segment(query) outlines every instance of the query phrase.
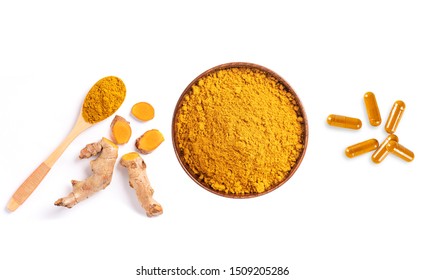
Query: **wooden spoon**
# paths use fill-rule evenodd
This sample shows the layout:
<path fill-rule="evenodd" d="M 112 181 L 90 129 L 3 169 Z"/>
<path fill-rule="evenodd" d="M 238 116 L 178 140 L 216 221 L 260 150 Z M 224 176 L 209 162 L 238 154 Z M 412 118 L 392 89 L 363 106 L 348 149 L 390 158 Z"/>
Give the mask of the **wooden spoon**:
<path fill-rule="evenodd" d="M 84 104 L 76 121 L 74 126 L 68 135 L 56 149 L 51 154 L 45 161 L 40 164 L 15 192 L 12 197 L 7 206 L 8 211 L 15 211 L 19 206 L 23 204 L 26 200 L 38 186 L 59 158 L 74 139 L 85 130 L 90 127 L 113 114 L 117 108 L 108 115 L 96 122 L 89 122 L 83 117 L 84 109 Z M 92 88 L 87 95 L 86 98 L 95 87 L 104 87 L 105 79 L 114 80 L 116 79 L 116 82 L 121 83 L 124 90 L 124 97 L 125 95 L 125 89 L 124 85 L 120 79 L 112 76 L 106 77 L 98 81 Z M 112 92 L 109 88 L 104 90 L 107 92 Z"/>

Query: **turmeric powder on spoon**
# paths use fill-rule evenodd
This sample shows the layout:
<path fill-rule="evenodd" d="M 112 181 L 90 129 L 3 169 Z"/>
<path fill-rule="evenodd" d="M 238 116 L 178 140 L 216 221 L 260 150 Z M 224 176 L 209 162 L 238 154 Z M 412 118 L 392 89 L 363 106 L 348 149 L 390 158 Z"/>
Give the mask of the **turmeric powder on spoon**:
<path fill-rule="evenodd" d="M 92 124 L 97 123 L 107 118 L 117 111 L 123 102 L 126 96 L 126 89 L 125 85 L 122 80 L 118 78 L 113 76 L 103 78 L 94 84 L 86 96 L 82 108 L 82 115 L 85 121 Z"/>

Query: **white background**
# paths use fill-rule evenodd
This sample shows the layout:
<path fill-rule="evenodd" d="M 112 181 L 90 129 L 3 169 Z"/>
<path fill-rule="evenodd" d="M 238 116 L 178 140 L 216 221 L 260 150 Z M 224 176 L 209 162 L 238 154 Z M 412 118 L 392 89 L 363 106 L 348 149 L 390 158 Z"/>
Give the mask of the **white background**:
<path fill-rule="evenodd" d="M 0 5 L 0 83 L 1 107 L 0 206 L 0 279 L 7 279 L 157 279 L 177 279 L 172 277 L 136 277 L 136 269 L 142 266 L 216 268 L 228 271 L 219 276 L 204 279 L 285 279 L 285 277 L 231 277 L 228 273 L 231 266 L 281 266 L 290 268 L 289 279 L 425 279 L 425 231 L 424 226 L 425 192 L 423 180 L 424 152 L 423 144 L 425 53 L 424 29 L 425 19 L 421 1 L 198 1 L 71 1 L 2 1 Z M 257 63 L 275 71 L 289 82 L 303 102 L 309 121 L 310 135 L 307 153 L 298 171 L 284 186 L 269 194 L 254 199 L 236 200 L 216 196 L 197 186 L 182 170 L 173 151 L 171 137 L 171 121 L 174 107 L 182 91 L 198 74 L 216 65 L 236 61 Z M 14 213 L 6 212 L 6 206 L 12 194 L 24 180 L 56 147 L 72 128 L 86 93 L 97 80 L 110 74 L 122 78 L 127 87 L 127 98 L 117 113 L 127 118 L 133 126 L 133 139 L 120 149 L 120 155 L 133 150 L 134 139 L 148 129 L 157 128 L 164 133 L 166 140 L 154 153 L 144 157 L 156 198 L 164 207 L 164 215 L 154 218 L 146 217 L 128 184 L 126 171 L 117 164 L 111 186 L 71 209 L 55 207 L 52 202 L 71 191 L 70 179 L 84 179 L 90 173 L 88 160 L 78 160 L 79 151 L 87 144 L 109 136 L 110 118 L 84 132 L 71 144 L 33 195 Z M 401 99 L 406 103 L 406 110 L 397 132 L 401 143 L 415 152 L 416 158 L 409 164 L 391 155 L 380 165 L 373 164 L 368 155 L 348 160 L 343 153 L 346 146 L 371 138 L 381 141 L 386 137 L 383 126 L 373 128 L 367 123 L 362 94 L 371 90 L 376 94 L 384 122 L 394 101 Z M 363 120 L 362 130 L 352 131 L 328 127 L 326 117 L 331 113 L 355 116 Z M 140 101 L 149 101 L 156 109 L 156 119 L 146 123 L 137 122 L 129 113 L 132 105 Z"/>

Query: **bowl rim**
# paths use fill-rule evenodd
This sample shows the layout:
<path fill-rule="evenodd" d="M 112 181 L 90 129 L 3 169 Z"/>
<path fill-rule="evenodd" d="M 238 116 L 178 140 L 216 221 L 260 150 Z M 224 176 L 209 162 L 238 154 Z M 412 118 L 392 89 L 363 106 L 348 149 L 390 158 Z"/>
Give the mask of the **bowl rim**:
<path fill-rule="evenodd" d="M 188 84 L 181 94 L 175 105 L 172 120 L 172 142 L 174 151 L 179 163 L 187 175 L 198 185 L 210 192 L 223 197 L 238 199 L 251 198 L 262 196 L 271 192 L 277 189 L 286 183 L 294 174 L 297 171 L 303 160 L 307 149 L 309 133 L 307 116 L 303 105 L 298 95 L 297 94 L 285 79 L 275 72 L 263 66 L 254 63 L 246 62 L 230 62 L 217 65 L 206 70 L 200 74 Z M 302 151 L 298 158 L 296 164 L 291 169 L 288 175 L 285 179 L 274 185 L 264 192 L 241 195 L 232 194 L 218 191 L 199 181 L 195 175 L 191 173 L 188 167 L 182 160 L 177 145 L 175 124 L 183 99 L 190 91 L 192 87 L 199 79 L 217 71 L 231 68 L 248 68 L 260 70 L 273 77 L 280 83 L 284 85 L 286 91 L 290 92 L 293 96 L 300 110 L 300 114 L 303 118 L 303 127 L 304 129 L 303 134 L 304 146 Z"/>

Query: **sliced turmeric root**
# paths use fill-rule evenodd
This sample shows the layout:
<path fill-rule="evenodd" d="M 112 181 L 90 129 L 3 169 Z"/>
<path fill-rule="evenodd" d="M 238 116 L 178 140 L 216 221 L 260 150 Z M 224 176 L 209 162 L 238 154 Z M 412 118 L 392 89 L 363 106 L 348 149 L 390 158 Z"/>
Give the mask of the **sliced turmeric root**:
<path fill-rule="evenodd" d="M 143 135 L 136 139 L 136 148 L 143 154 L 148 154 L 155 150 L 164 140 L 164 137 L 160 131 L 156 129 L 152 129 L 145 132 Z"/>
<path fill-rule="evenodd" d="M 131 110 L 131 112 L 136 119 L 143 121 L 147 121 L 153 119 L 155 115 L 155 111 L 152 105 L 146 102 L 141 102 L 134 104 Z"/>
<path fill-rule="evenodd" d="M 127 120 L 122 117 L 117 115 L 113 120 L 111 124 L 111 135 L 112 141 L 116 144 L 120 145 L 125 144 L 130 140 L 132 134 L 132 130 L 130 124 Z"/>

